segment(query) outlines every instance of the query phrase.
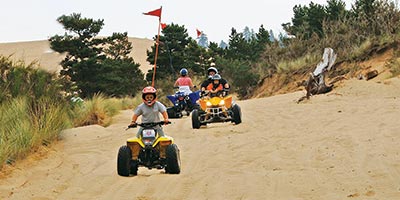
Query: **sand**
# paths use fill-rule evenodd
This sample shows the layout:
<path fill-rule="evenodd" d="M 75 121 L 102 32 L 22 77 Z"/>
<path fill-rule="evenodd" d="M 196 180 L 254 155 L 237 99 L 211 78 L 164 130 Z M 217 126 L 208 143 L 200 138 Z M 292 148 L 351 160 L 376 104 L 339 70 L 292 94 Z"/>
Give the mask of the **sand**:
<path fill-rule="evenodd" d="M 139 175 L 135 177 L 119 177 L 116 171 L 116 160 L 119 147 L 125 144 L 126 139 L 134 135 L 136 130 L 125 131 L 124 128 L 129 124 L 132 111 L 123 111 L 114 118 L 114 123 L 106 128 L 95 125 L 70 129 L 62 133 L 62 140 L 52 145 L 40 160 L 34 156 L 18 163 L 10 174 L 0 180 L 0 199 L 33 199 L 37 200 L 56 199 L 128 199 L 132 200 L 231 199 L 269 199 L 273 200 L 326 199 L 332 200 L 355 199 L 400 199 L 400 78 L 394 78 L 379 82 L 351 79 L 341 83 L 329 94 L 313 96 L 310 100 L 296 104 L 296 100 L 305 94 L 304 91 L 236 102 L 241 106 L 243 123 L 238 125 L 227 123 L 216 123 L 197 130 L 192 129 L 190 117 L 172 120 L 173 124 L 166 126 L 164 130 L 169 135 L 173 136 L 181 152 L 182 172 L 178 175 L 166 174 L 162 171 L 139 168 Z"/>
<path fill-rule="evenodd" d="M 46 39 L 42 41 L 16 42 L 10 43 L 0 43 L 0 54 L 7 57 L 11 55 L 11 59 L 15 61 L 21 60 L 28 64 L 32 62 L 37 62 L 40 68 L 45 69 L 51 72 L 58 72 L 62 67 L 58 64 L 65 58 L 65 54 L 60 54 L 51 50 L 49 43 Z M 147 57 L 146 50 L 150 50 L 152 45 L 154 44 L 154 41 L 148 39 L 134 38 L 130 37 L 129 40 L 132 44 L 133 49 L 130 55 L 135 61 L 141 65 L 140 69 L 145 73 L 153 67 L 146 61 Z"/>

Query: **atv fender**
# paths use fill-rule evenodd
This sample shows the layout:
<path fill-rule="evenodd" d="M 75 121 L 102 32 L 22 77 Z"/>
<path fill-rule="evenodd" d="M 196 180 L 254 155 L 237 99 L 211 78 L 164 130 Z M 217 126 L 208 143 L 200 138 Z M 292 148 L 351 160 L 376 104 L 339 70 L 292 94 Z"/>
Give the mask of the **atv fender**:
<path fill-rule="evenodd" d="M 174 95 L 167 95 L 167 98 L 173 103 L 171 104 L 175 104 L 175 103 L 177 100 L 176 96 Z"/>
<path fill-rule="evenodd" d="M 163 137 L 159 137 L 157 140 L 157 141 L 154 142 L 153 147 L 154 147 L 158 144 L 162 145 L 160 146 L 164 146 L 168 145 L 173 144 L 173 140 L 174 141 L 172 137 L 168 136 L 161 136 Z"/>
<path fill-rule="evenodd" d="M 197 100 L 199 100 L 201 91 L 199 90 L 194 92 L 193 92 L 188 95 L 192 104 L 196 104 Z"/>

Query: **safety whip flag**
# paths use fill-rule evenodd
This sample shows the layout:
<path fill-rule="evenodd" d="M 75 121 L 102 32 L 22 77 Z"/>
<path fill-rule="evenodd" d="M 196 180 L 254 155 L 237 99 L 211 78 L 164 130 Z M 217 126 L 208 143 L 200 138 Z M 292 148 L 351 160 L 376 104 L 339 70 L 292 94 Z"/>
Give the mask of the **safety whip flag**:
<path fill-rule="evenodd" d="M 157 63 L 158 51 L 159 45 L 160 31 L 160 27 L 162 27 L 161 19 L 162 7 L 158 8 L 160 9 L 153 10 L 146 13 L 142 13 L 145 15 L 156 16 L 159 18 L 158 28 L 158 32 L 156 41 L 155 45 L 156 44 L 155 54 L 154 61 L 153 73 L 152 82 L 152 87 L 156 86 L 155 85 L 155 81 L 156 69 Z"/>
<path fill-rule="evenodd" d="M 156 16 L 160 18 L 161 17 L 162 7 L 160 8 L 152 11 L 146 12 L 148 13 L 144 13 L 142 14 L 147 15 Z"/>
<path fill-rule="evenodd" d="M 200 30 L 196 29 L 197 35 L 197 37 L 200 37 L 202 33 Z"/>

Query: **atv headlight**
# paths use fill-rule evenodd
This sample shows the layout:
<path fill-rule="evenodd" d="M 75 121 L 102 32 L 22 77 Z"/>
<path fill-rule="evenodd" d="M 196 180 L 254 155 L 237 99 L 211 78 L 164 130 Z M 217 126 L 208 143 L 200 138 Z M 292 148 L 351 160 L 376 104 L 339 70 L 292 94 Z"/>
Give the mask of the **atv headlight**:
<path fill-rule="evenodd" d="M 212 103 L 210 102 L 206 102 L 206 104 L 208 107 L 212 106 Z"/>
<path fill-rule="evenodd" d="M 225 104 L 224 100 L 222 100 L 219 102 L 219 106 L 223 106 Z"/>

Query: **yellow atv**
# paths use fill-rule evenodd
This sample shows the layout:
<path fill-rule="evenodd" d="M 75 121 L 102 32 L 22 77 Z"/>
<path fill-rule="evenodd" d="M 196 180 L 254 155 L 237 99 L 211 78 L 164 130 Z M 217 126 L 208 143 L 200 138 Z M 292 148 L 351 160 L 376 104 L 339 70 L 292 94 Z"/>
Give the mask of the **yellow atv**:
<path fill-rule="evenodd" d="M 197 129 L 201 127 L 201 125 L 205 125 L 208 123 L 223 122 L 227 122 L 231 121 L 232 123 L 239 124 L 241 123 L 241 109 L 238 104 L 233 101 L 231 95 L 224 95 L 225 91 L 222 91 L 215 94 L 203 95 L 201 99 L 199 99 L 200 109 L 196 109 L 192 111 L 192 128 Z"/>
<path fill-rule="evenodd" d="M 172 137 L 166 136 L 163 137 L 159 135 L 154 127 L 159 125 L 163 125 L 165 122 L 157 122 L 155 123 L 142 123 L 137 125 L 143 128 L 138 139 L 137 137 L 127 139 L 127 145 L 121 146 L 118 153 L 117 162 L 117 170 L 119 175 L 122 176 L 137 175 L 138 167 L 144 166 L 150 169 L 154 168 L 159 169 L 165 169 L 165 173 L 175 174 L 179 174 L 181 169 L 180 156 L 179 150 Z M 128 128 L 135 128 L 136 126 L 128 126 Z"/>

